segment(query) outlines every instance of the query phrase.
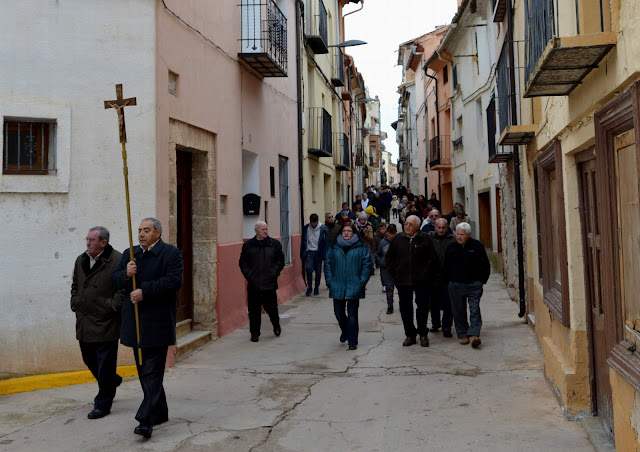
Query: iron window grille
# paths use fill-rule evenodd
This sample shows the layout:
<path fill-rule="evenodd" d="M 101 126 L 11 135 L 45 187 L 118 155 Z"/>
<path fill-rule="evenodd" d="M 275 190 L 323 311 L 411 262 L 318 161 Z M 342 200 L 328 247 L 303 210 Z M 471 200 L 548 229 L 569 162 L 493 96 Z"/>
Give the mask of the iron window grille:
<path fill-rule="evenodd" d="M 5 119 L 3 126 L 3 174 L 21 174 L 46 175 L 55 171 L 56 165 L 55 157 L 56 129 L 56 122 L 28 119 Z"/>

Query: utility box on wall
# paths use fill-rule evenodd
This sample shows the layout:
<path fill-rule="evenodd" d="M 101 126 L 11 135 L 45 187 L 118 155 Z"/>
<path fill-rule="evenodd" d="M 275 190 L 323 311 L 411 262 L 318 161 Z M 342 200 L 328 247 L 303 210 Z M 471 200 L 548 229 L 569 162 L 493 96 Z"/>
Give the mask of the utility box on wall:
<path fill-rule="evenodd" d="M 243 212 L 245 216 L 258 216 L 260 212 L 260 203 L 261 197 L 258 195 L 253 193 L 249 193 L 243 196 Z"/>

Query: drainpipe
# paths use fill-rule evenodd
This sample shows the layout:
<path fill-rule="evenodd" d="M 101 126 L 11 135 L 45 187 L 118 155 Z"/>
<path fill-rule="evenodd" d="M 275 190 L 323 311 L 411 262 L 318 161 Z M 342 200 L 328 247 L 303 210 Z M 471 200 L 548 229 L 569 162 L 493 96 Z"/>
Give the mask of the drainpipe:
<path fill-rule="evenodd" d="M 518 317 L 523 318 L 526 312 L 525 289 L 524 259 L 523 238 L 522 213 L 521 186 L 521 171 L 520 150 L 519 146 L 513 145 L 514 163 L 514 175 L 516 215 L 517 252 L 518 266 L 519 302 L 519 309 Z M 508 18 L 507 33 L 506 38 L 510 46 L 509 59 L 509 64 L 511 68 L 515 68 L 513 46 L 513 21 L 512 2 L 508 0 L 506 13 Z M 511 95 L 511 120 L 512 124 L 517 124 L 517 101 L 515 95 Z M 510 73 L 510 82 L 512 89 L 515 87 L 515 74 L 513 70 Z"/>
<path fill-rule="evenodd" d="M 437 78 L 428 74 L 427 72 L 428 70 L 426 64 L 423 69 L 426 77 L 427 77 L 434 81 L 435 85 L 435 94 L 436 100 L 435 104 L 436 122 L 436 133 L 438 137 L 438 147 L 440 147 L 440 141 L 441 139 L 440 134 L 439 117 L 438 94 L 438 87 Z M 438 199 L 442 200 L 441 187 L 441 172 L 442 171 L 438 170 Z M 428 193 L 425 195 L 430 196 Z"/>
<path fill-rule="evenodd" d="M 298 126 L 298 176 L 299 192 L 300 214 L 300 232 L 302 232 L 304 225 L 303 181 L 303 138 L 302 131 L 303 127 L 302 82 L 302 61 L 300 43 L 302 38 L 300 24 L 304 19 L 304 7 L 303 0 L 296 0 L 296 65 L 297 75 L 296 80 L 297 84 Z"/>

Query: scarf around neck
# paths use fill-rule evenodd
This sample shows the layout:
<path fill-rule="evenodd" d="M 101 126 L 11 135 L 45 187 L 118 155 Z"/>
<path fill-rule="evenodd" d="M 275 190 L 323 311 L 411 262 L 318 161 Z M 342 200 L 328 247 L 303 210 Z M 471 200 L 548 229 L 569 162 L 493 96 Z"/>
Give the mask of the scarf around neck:
<path fill-rule="evenodd" d="M 344 248 L 345 247 L 350 247 L 352 246 L 359 241 L 359 237 L 355 234 L 348 240 L 344 239 L 344 238 L 340 233 L 337 238 L 337 243 L 340 247 Z"/>

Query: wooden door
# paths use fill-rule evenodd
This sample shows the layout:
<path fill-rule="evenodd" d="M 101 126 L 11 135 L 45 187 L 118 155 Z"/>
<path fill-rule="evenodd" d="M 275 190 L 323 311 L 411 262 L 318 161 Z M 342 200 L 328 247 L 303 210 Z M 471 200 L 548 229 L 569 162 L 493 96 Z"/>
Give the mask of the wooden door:
<path fill-rule="evenodd" d="M 478 193 L 478 208 L 479 230 L 479 235 L 478 239 L 482 242 L 485 247 L 490 248 L 492 247 L 492 232 L 491 215 L 490 192 Z"/>
<path fill-rule="evenodd" d="M 580 196 L 580 210 L 583 234 L 585 285 L 588 315 L 591 356 L 591 385 L 593 396 L 593 406 L 594 410 L 600 418 L 606 431 L 612 436 L 613 429 L 612 392 L 609 380 L 609 367 L 607 363 L 608 350 L 606 344 L 605 323 L 605 313 L 603 305 L 601 286 L 601 239 L 598 224 L 598 213 L 596 199 L 597 188 L 596 175 L 596 159 L 591 150 L 591 158 L 579 164 Z"/>
<path fill-rule="evenodd" d="M 498 253 L 501 253 L 503 248 L 502 241 L 502 236 L 501 205 L 501 195 L 500 188 L 496 187 L 496 205 L 497 213 L 496 211 L 497 223 L 497 249 Z"/>
<path fill-rule="evenodd" d="M 193 305 L 193 245 L 192 210 L 192 156 L 189 152 L 176 151 L 176 158 L 177 188 L 177 247 L 182 251 L 184 268 L 183 284 L 178 294 L 177 322 L 188 319 L 192 319 Z"/>

